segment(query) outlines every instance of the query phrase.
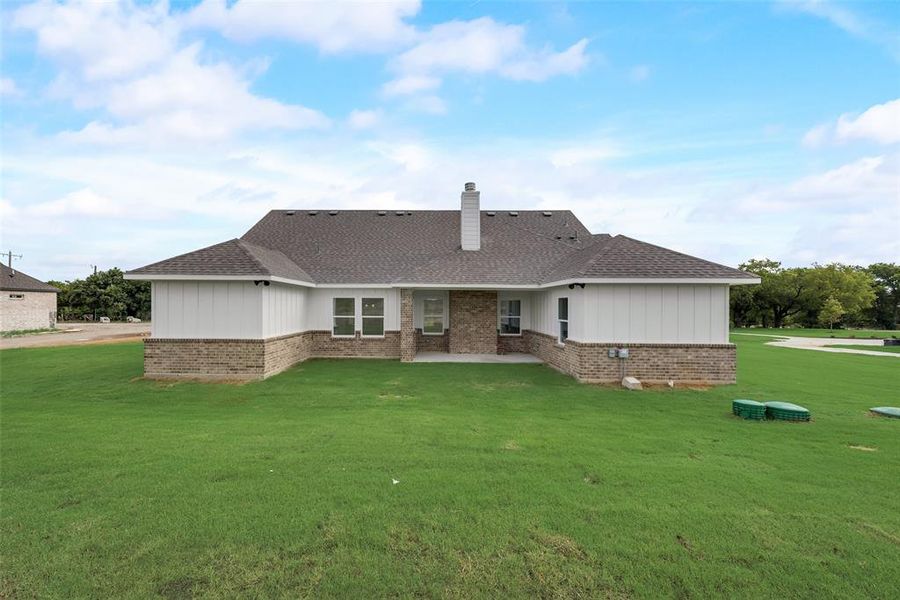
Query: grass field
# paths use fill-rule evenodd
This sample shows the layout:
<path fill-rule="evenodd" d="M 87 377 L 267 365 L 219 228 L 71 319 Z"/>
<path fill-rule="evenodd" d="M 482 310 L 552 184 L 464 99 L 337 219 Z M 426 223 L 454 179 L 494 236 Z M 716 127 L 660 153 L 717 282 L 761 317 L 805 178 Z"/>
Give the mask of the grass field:
<path fill-rule="evenodd" d="M 871 346 L 863 345 L 841 344 L 836 344 L 828 347 L 836 348 L 840 348 L 862 350 L 874 351 L 888 353 L 900 353 L 900 346 Z"/>
<path fill-rule="evenodd" d="M 876 339 L 895 338 L 900 337 L 900 330 L 843 329 L 819 329 L 797 328 L 737 328 L 732 330 L 732 333 L 751 333 L 755 334 L 826 338 L 830 337 L 841 338 L 854 338 Z"/>
<path fill-rule="evenodd" d="M 142 381 L 140 344 L 2 351 L 1 455 L 2 482 L 0 598 L 375 597 L 574 597 L 895 598 L 900 572 L 900 420 L 868 416 L 868 407 L 897 404 L 900 367 L 882 358 L 768 347 L 764 338 L 738 337 L 739 385 L 703 391 L 667 390 L 636 392 L 582 385 L 541 365 L 402 364 L 382 361 L 312 361 L 266 381 L 241 386 Z M 812 423 L 744 422 L 730 415 L 731 398 L 791 400 L 812 410 Z"/>

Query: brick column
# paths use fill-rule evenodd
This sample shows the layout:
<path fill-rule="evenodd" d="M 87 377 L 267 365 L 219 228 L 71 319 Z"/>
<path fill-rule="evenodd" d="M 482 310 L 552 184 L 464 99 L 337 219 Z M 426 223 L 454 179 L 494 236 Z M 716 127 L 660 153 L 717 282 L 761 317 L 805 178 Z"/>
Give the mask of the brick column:
<path fill-rule="evenodd" d="M 416 334 L 414 326 L 413 313 L 413 293 L 411 289 L 403 288 L 400 291 L 400 358 L 401 362 L 411 362 L 415 358 L 416 352 Z"/>
<path fill-rule="evenodd" d="M 451 290 L 449 294 L 449 353 L 488 354 L 496 354 L 498 346 L 497 323 L 497 299 L 498 295 L 496 291 L 460 290 Z"/>

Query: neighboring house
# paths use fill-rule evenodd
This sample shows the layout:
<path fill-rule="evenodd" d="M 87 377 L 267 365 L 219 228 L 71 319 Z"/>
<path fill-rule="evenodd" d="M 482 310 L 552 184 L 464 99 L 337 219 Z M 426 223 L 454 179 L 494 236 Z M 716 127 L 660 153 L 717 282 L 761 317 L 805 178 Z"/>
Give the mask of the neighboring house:
<path fill-rule="evenodd" d="M 14 331 L 53 328 L 56 323 L 58 289 L 5 265 L 0 265 L 0 331 Z"/>
<path fill-rule="evenodd" d="M 145 342 L 145 372 L 147 376 L 250 378 L 267 377 L 309 357 L 378 357 L 413 361 L 419 352 L 490 353 L 528 352 L 581 381 L 617 381 L 626 372 L 646 381 L 729 383 L 735 380 L 735 347 L 729 343 L 729 286 L 760 282 L 754 275 L 622 236 L 592 233 L 569 211 L 480 211 L 480 193 L 471 182 L 465 186 L 459 211 L 272 210 L 242 237 L 130 271 L 125 278 L 152 281 L 152 335 Z M 629 358 L 615 357 L 615 348 L 628 348 Z"/>

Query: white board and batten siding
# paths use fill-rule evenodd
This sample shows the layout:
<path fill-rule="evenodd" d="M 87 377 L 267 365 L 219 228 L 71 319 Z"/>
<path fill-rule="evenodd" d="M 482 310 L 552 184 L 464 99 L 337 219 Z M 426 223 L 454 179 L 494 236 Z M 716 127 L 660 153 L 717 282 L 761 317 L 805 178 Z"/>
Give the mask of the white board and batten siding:
<path fill-rule="evenodd" d="M 307 330 L 331 331 L 332 327 L 333 307 L 334 298 L 355 298 L 356 327 L 358 331 L 361 327 L 362 298 L 384 298 L 385 319 L 384 326 L 385 331 L 398 331 L 400 327 L 400 296 L 399 289 L 389 288 L 315 288 L 308 290 L 309 306 L 307 316 Z"/>
<path fill-rule="evenodd" d="M 263 286 L 255 286 L 252 281 L 152 281 L 151 336 L 158 338 L 183 339 L 260 339 L 263 331 L 262 306 Z"/>
<path fill-rule="evenodd" d="M 535 330 L 551 335 L 557 335 L 557 300 L 561 297 L 569 297 L 569 337 L 573 340 L 587 342 L 716 344 L 728 342 L 729 295 L 727 285 L 664 285 L 642 284 L 603 285 L 589 284 L 583 289 L 577 287 L 571 290 L 567 287 L 553 288 L 542 294 L 536 294 L 532 303 L 532 321 Z"/>
<path fill-rule="evenodd" d="M 362 298 L 376 297 L 385 298 L 385 331 L 399 331 L 399 290 L 388 288 L 325 288 L 315 289 L 272 283 L 268 286 L 255 284 L 251 281 L 153 281 L 152 286 L 152 312 L 151 335 L 156 338 L 181 339 L 263 339 L 311 330 L 331 331 L 332 323 L 333 299 L 339 297 L 354 297 L 356 306 L 357 328 L 361 327 Z"/>

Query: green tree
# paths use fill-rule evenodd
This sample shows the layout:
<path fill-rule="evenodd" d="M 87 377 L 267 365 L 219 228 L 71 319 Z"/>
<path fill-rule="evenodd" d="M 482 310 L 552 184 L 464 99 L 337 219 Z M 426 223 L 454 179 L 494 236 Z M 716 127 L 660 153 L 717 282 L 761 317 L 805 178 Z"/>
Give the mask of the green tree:
<path fill-rule="evenodd" d="M 841 303 L 833 296 L 829 296 L 825 301 L 819 311 L 818 316 L 820 323 L 829 327 L 829 329 L 833 329 L 834 323 L 840 320 L 844 314 L 845 310 Z"/>
<path fill-rule="evenodd" d="M 828 298 L 834 298 L 843 308 L 847 319 L 860 323 L 866 311 L 875 300 L 875 282 L 871 274 L 864 269 L 838 263 L 825 265 L 815 265 L 807 271 L 806 279 L 807 285 L 807 293 L 804 299 L 805 304 L 804 309 L 809 323 L 819 322 L 818 315 Z"/>
<path fill-rule="evenodd" d="M 900 320 L 900 264 L 892 263 L 875 263 L 865 269 L 873 277 L 875 298 L 868 316 L 872 323 L 879 328 L 892 330 L 896 329 Z"/>
<path fill-rule="evenodd" d="M 770 317 L 772 326 L 779 328 L 783 326 L 786 319 L 801 312 L 804 307 L 809 291 L 809 283 L 806 276 L 806 269 L 798 268 L 783 268 L 780 262 L 767 259 L 752 259 L 740 265 L 742 270 L 756 274 L 760 276 L 761 282 L 753 292 L 754 301 L 761 320 L 764 326 L 768 326 Z"/>

